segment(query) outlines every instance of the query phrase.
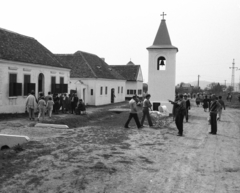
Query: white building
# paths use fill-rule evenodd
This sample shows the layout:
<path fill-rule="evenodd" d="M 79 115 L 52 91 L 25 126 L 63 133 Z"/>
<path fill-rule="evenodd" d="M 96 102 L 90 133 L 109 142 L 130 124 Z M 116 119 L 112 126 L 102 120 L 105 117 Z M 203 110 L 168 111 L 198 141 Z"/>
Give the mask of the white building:
<path fill-rule="evenodd" d="M 175 96 L 175 87 L 176 65 L 176 54 L 178 51 L 177 47 L 172 46 L 166 23 L 162 18 L 161 23 L 152 46 L 148 47 L 147 49 L 149 53 L 149 63 L 148 70 L 149 68 L 148 77 L 148 93 L 151 94 L 151 99 L 150 99 L 153 104 L 153 108 L 155 111 L 161 102 L 161 105 L 166 105 L 170 112 L 172 111 L 172 104 L 169 103 L 168 100 L 174 100 Z"/>
<path fill-rule="evenodd" d="M 70 73 L 70 68 L 64 67 L 51 52 L 38 42 L 38 41 L 31 37 L 26 36 L 0 28 L 0 113 L 20 113 L 25 112 L 25 101 L 27 96 L 31 90 L 35 91 L 37 98 L 40 91 L 46 93 L 53 90 L 57 90 L 60 92 L 68 92 L 68 85 Z"/>
<path fill-rule="evenodd" d="M 93 54 L 80 51 L 75 52 L 77 53 L 71 54 L 54 54 L 61 62 L 65 64 L 65 66 L 71 68 L 69 88 L 71 92 L 77 92 L 78 98 L 82 98 L 86 105 L 91 105 L 96 106 L 119 102 L 125 101 L 125 94 L 126 80 L 106 63 L 104 60 Z"/>
<path fill-rule="evenodd" d="M 131 61 L 130 61 L 126 64 L 128 65 L 111 65 L 109 66 L 115 70 L 127 80 L 126 85 L 126 87 L 125 94 L 126 92 L 125 99 L 131 99 L 133 95 L 137 95 L 142 98 L 143 94 L 143 77 L 141 67 L 140 65 L 136 65 Z"/>

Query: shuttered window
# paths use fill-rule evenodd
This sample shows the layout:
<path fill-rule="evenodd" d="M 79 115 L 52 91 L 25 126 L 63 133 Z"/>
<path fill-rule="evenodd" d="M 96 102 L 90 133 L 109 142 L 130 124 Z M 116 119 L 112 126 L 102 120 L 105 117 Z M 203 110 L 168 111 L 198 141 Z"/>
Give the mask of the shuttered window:
<path fill-rule="evenodd" d="M 17 74 L 9 74 L 9 97 L 18 96 L 22 95 L 22 83 L 17 83 Z"/>

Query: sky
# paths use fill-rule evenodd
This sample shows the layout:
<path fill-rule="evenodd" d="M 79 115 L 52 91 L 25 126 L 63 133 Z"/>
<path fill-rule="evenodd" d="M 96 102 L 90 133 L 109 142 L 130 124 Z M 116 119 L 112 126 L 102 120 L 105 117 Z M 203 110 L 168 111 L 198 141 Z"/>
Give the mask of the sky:
<path fill-rule="evenodd" d="M 130 60 L 134 63 L 140 65 L 143 73 L 144 82 L 148 82 L 148 52 L 146 48 L 152 45 L 160 24 L 162 11 L 166 14 L 165 18 L 172 45 L 176 46 L 179 50 L 176 56 L 176 83 L 197 81 L 200 74 L 200 80 L 212 82 L 231 83 L 232 71 L 229 67 L 232 67 L 233 59 L 235 59 L 235 67 L 240 68 L 240 0 L 146 0 L 55 0 L 0 0 L 1 9 L 0 14 L 0 27 L 12 31 L 35 38 L 37 40 L 53 53 L 64 54 L 74 53 L 79 50 L 95 54 L 104 59 L 108 65 L 127 64 Z M 235 71 L 235 83 L 240 82 L 240 70 Z"/>

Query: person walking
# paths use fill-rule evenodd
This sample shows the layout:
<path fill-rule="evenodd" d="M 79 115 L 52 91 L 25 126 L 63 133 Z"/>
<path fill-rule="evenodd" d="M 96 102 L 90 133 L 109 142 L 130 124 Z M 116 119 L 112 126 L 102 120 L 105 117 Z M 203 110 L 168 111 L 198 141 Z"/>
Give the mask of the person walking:
<path fill-rule="evenodd" d="M 221 120 L 222 110 L 223 108 L 225 111 L 225 104 L 223 100 L 222 101 L 222 96 L 219 96 L 218 99 L 219 104 L 220 102 L 221 107 L 218 112 L 218 115 L 217 120 L 221 121 L 219 120 Z"/>
<path fill-rule="evenodd" d="M 150 110 L 152 106 L 149 100 L 151 96 L 150 94 L 147 94 L 146 97 L 143 102 L 143 111 L 142 109 L 143 115 L 141 121 L 141 125 L 142 127 L 145 119 L 145 116 L 147 116 L 148 123 L 151 128 L 153 125 L 149 112 L 149 108 Z"/>
<path fill-rule="evenodd" d="M 198 108 L 201 101 L 199 93 L 198 92 L 196 99 L 196 104 Z"/>
<path fill-rule="evenodd" d="M 129 102 L 130 110 L 130 112 L 129 117 L 127 121 L 124 126 L 125 128 L 129 128 L 128 125 L 130 122 L 133 117 L 134 119 L 136 124 L 138 128 L 138 129 L 142 128 L 141 124 L 140 124 L 137 112 L 136 98 L 135 94 Z"/>
<path fill-rule="evenodd" d="M 178 136 L 183 136 L 183 121 L 186 110 L 186 104 L 184 100 L 183 101 L 183 96 L 181 93 L 179 96 L 179 100 L 176 102 L 174 102 L 170 100 L 168 101 L 174 105 L 176 105 L 176 114 L 175 123 L 177 127 L 179 132 L 178 131 Z"/>
<path fill-rule="evenodd" d="M 173 121 L 175 121 L 176 115 L 176 106 L 177 105 L 173 104 L 172 113 L 173 117 Z M 179 99 L 178 94 L 176 94 L 174 102 L 176 103 Z"/>
<path fill-rule="evenodd" d="M 33 89 L 27 98 L 26 101 L 26 107 L 27 111 L 29 114 L 29 120 L 33 120 L 35 119 L 35 115 L 34 112 L 37 107 L 36 99 L 34 95 L 34 92 Z"/>
<path fill-rule="evenodd" d="M 41 100 L 38 101 L 39 114 L 38 115 L 38 122 L 41 116 L 42 116 L 43 121 L 45 116 L 46 103 L 44 97 L 43 97 L 39 99 Z"/>
<path fill-rule="evenodd" d="M 46 108 L 48 112 L 49 118 L 51 118 L 53 109 L 54 101 L 53 103 L 52 97 L 49 97 L 46 105 Z"/>
<path fill-rule="evenodd" d="M 184 98 L 186 105 L 186 110 L 185 114 L 186 122 L 188 122 L 189 115 L 188 117 L 189 114 L 189 110 L 191 109 L 191 104 L 188 98 L 187 94 L 184 94 Z"/>
<path fill-rule="evenodd" d="M 217 114 L 219 110 L 221 107 L 220 103 L 216 100 L 216 96 L 213 94 L 211 97 L 212 100 L 210 106 L 210 120 L 211 128 L 211 132 L 208 133 L 211 134 L 216 135 L 217 133 Z"/>
<path fill-rule="evenodd" d="M 209 105 L 208 106 L 209 101 L 207 95 L 205 95 L 205 98 L 203 100 L 203 104 L 204 112 L 207 112 L 208 107 Z"/>

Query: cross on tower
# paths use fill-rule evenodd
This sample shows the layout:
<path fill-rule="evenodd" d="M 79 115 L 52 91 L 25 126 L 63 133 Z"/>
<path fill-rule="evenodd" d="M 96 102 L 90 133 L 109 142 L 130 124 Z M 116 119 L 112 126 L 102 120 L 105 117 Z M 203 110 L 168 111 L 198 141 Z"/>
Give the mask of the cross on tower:
<path fill-rule="evenodd" d="M 163 14 L 159 15 L 162 16 L 163 16 L 163 20 L 164 20 L 164 16 L 168 15 L 166 13 L 165 15 L 163 11 Z"/>

